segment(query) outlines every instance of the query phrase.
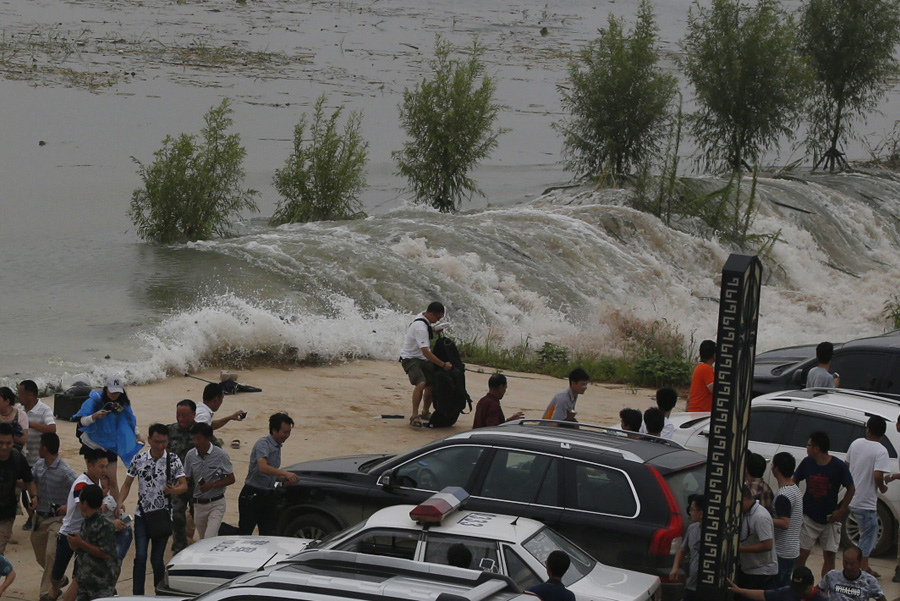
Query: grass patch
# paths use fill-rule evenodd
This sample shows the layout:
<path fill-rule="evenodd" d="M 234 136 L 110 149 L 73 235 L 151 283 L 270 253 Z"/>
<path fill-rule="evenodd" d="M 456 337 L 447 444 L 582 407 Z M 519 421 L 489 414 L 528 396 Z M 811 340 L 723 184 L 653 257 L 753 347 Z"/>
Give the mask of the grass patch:
<path fill-rule="evenodd" d="M 582 351 L 577 352 L 547 342 L 540 348 L 533 348 L 528 341 L 510 348 L 504 348 L 489 340 L 482 341 L 475 339 L 457 344 L 464 361 L 497 369 L 542 374 L 565 379 L 571 370 L 578 366 L 584 368 L 593 380 L 647 387 L 661 387 L 665 386 L 682 387 L 690 384 L 692 364 L 685 359 L 680 351 L 674 356 L 666 356 L 656 351 L 644 349 L 638 352 L 614 356 Z"/>

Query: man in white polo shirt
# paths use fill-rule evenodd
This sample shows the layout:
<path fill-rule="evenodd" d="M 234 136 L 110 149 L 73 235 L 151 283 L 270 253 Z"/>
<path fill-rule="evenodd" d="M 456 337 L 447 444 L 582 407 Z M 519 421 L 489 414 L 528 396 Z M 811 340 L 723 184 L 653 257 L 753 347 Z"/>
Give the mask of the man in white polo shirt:
<path fill-rule="evenodd" d="M 419 314 L 409 326 L 400 355 L 400 361 L 405 372 L 414 388 L 412 395 L 412 414 L 409 420 L 410 426 L 421 427 L 423 420 L 430 418 L 432 376 L 435 365 L 446 371 L 452 370 L 452 363 L 443 361 L 434 355 L 430 349 L 430 340 L 433 336 L 433 325 L 444 317 L 445 309 L 442 303 L 436 301 L 429 304 L 425 312 Z M 423 415 L 419 415 L 419 407 L 424 397 Z"/>
<path fill-rule="evenodd" d="M 203 393 L 203 401 L 196 408 L 195 422 L 209 424 L 213 430 L 217 430 L 226 424 L 230 421 L 241 421 L 246 417 L 246 413 L 241 409 L 229 415 L 216 419 L 214 415 L 221 407 L 224 401 L 224 391 L 221 384 L 212 382 L 205 387 Z"/>

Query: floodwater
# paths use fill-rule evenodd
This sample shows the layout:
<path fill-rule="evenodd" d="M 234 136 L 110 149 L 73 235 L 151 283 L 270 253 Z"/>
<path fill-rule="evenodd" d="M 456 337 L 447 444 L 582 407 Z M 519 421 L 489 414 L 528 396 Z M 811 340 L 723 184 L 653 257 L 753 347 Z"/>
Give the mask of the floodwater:
<path fill-rule="evenodd" d="M 668 323 L 689 337 L 714 336 L 716 276 L 730 249 L 709 241 L 708 232 L 665 232 L 658 221 L 623 208 L 616 193 L 584 196 L 560 194 L 539 200 L 544 189 L 570 180 L 561 165 L 561 140 L 551 125 L 561 117 L 558 86 L 565 84 L 567 59 L 595 35 L 610 13 L 630 17 L 635 3 L 576 0 L 559 2 L 399 1 L 258 1 L 4 0 L 0 2 L 0 246 L 3 267 L 0 291 L 0 376 L 58 381 L 120 370 L 137 382 L 157 379 L 233 353 L 295 353 L 298 357 L 393 356 L 408 315 L 438 297 L 450 306 L 462 337 L 490 334 L 505 344 L 549 341 L 611 349 L 621 342 L 616 333 L 622 315 Z M 891 291 L 884 274 L 897 275 L 893 204 L 871 209 L 856 190 L 833 192 L 847 180 L 828 177 L 811 202 L 822 203 L 844 246 L 815 237 L 820 223 L 800 223 L 792 213 L 764 212 L 757 226 L 794 233 L 772 273 L 770 320 L 759 343 L 768 347 L 834 335 L 834 340 L 881 331 L 880 306 Z M 510 130 L 475 176 L 485 193 L 456 217 L 409 206 L 390 154 L 404 143 L 397 110 L 403 91 L 423 77 L 438 34 L 462 48 L 478 38 L 505 109 L 499 123 Z M 139 241 L 126 215 L 131 193 L 140 183 L 132 157 L 148 163 L 166 135 L 200 131 L 203 114 L 226 97 L 233 101 L 235 127 L 246 148 L 246 185 L 259 190 L 260 214 L 235 224 L 235 239 L 159 248 Z M 362 222 L 269 228 L 265 222 L 278 200 L 270 179 L 290 152 L 293 126 L 323 93 L 328 106 L 363 112 L 363 135 L 370 141 L 369 186 L 361 199 L 371 218 Z M 665 0 L 656 6 L 668 65 L 682 35 L 688 2 Z M 878 133 L 892 126 L 897 96 L 895 89 L 863 130 Z M 795 202 L 807 192 L 773 183 L 771 193 Z M 867 182 L 871 192 L 897 198 L 894 182 Z M 768 159 L 785 163 L 799 154 L 787 144 Z M 822 267 L 822 253 L 839 266 L 851 263 L 853 275 Z M 841 223 L 841 214 L 876 219 L 876 223 Z M 856 289 L 868 292 L 856 309 L 848 308 Z M 850 157 L 865 157 L 860 144 L 853 144 Z"/>

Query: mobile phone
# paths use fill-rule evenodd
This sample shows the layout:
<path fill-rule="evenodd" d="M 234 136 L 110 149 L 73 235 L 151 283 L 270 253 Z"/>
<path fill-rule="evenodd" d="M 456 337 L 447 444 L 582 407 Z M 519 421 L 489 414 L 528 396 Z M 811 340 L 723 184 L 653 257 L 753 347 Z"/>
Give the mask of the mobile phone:
<path fill-rule="evenodd" d="M 246 418 L 248 414 L 247 412 L 243 412 L 241 413 L 240 414 L 240 419 L 242 420 Z"/>
<path fill-rule="evenodd" d="M 132 516 L 130 515 L 126 515 L 121 518 L 121 520 L 124 524 L 128 525 L 132 523 Z"/>
<path fill-rule="evenodd" d="M 196 482 L 200 485 L 206 484 L 204 483 L 206 482 L 205 478 L 202 478 L 202 477 Z"/>

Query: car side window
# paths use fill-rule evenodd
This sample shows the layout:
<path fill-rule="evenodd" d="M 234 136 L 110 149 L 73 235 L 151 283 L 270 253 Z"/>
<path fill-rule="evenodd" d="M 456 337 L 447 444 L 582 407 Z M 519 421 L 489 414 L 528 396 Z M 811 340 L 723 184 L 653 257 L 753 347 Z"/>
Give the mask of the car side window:
<path fill-rule="evenodd" d="M 397 484 L 401 486 L 433 491 L 438 491 L 448 486 L 456 486 L 466 488 L 479 459 L 484 451 L 484 447 L 472 446 L 453 446 L 439 449 L 425 455 L 416 458 L 406 464 L 399 467 L 397 471 Z"/>
<path fill-rule="evenodd" d="M 882 384 L 881 379 L 885 374 L 887 365 L 894 359 L 891 355 L 883 353 L 848 352 L 841 354 L 836 354 L 830 364 L 830 372 L 837 372 L 840 376 L 840 388 L 868 391 L 878 390 Z"/>
<path fill-rule="evenodd" d="M 425 562 L 448 565 L 447 554 L 450 547 L 459 543 L 464 545 L 472 554 L 472 561 L 469 567 L 499 574 L 497 543 L 489 539 L 476 539 L 453 536 L 432 532 L 426 533 Z"/>
<path fill-rule="evenodd" d="M 782 444 L 785 424 L 792 415 L 792 410 L 788 408 L 786 410 L 768 409 L 751 409 L 749 423 L 749 440 L 756 442 L 763 443 Z"/>
<path fill-rule="evenodd" d="M 587 511 L 631 517 L 637 513 L 637 503 L 628 477 L 621 471 L 599 465 L 578 462 L 574 463 L 575 490 L 574 508 Z"/>
<path fill-rule="evenodd" d="M 853 423 L 825 416 L 799 413 L 798 412 L 796 426 L 790 431 L 786 445 L 805 449 L 810 433 L 817 431 L 824 431 L 829 437 L 831 453 L 846 453 L 851 443 L 858 438 L 865 437 L 865 425 Z"/>
<path fill-rule="evenodd" d="M 523 591 L 542 582 L 544 582 L 515 551 L 512 547 L 505 545 L 503 547 L 507 574 L 516 584 Z"/>
<path fill-rule="evenodd" d="M 497 449 L 492 459 L 479 496 L 497 499 L 527 503 L 538 503 L 554 506 L 558 505 L 558 486 L 559 459 L 551 456 L 505 449 Z"/>
<path fill-rule="evenodd" d="M 386 529 L 378 529 L 376 530 L 368 530 L 335 546 L 333 549 L 382 556 L 414 560 L 419 539 L 421 535 L 418 531 L 409 531 Z"/>

